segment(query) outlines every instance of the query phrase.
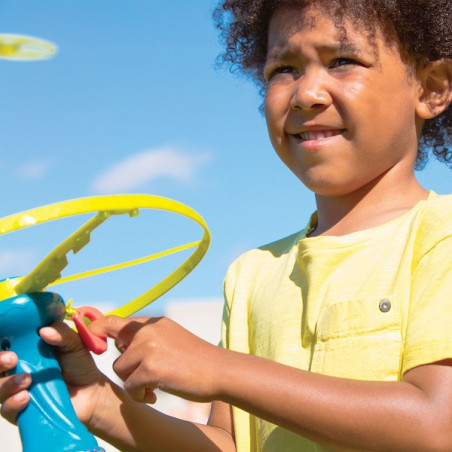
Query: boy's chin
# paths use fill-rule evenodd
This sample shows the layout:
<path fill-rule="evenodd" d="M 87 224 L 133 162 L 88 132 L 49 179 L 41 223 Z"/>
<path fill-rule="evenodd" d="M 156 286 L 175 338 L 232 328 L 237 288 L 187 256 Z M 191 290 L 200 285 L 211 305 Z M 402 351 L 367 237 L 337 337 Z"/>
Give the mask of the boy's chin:
<path fill-rule="evenodd" d="M 318 197 L 344 197 L 362 192 L 368 184 L 352 183 L 354 182 L 335 181 L 332 177 L 327 179 L 317 180 L 308 180 L 302 181 L 304 185 Z"/>

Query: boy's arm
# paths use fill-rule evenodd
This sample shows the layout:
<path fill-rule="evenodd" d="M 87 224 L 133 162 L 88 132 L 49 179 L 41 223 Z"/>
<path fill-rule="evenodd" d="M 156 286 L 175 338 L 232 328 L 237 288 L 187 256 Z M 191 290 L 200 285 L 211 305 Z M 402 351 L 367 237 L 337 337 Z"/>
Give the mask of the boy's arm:
<path fill-rule="evenodd" d="M 213 406 L 211 416 L 212 422 L 207 425 L 197 424 L 168 416 L 161 413 L 142 403 L 135 402 L 120 388 L 109 381 L 103 391 L 103 396 L 93 418 L 89 423 L 90 430 L 96 435 L 104 439 L 122 451 L 193 451 L 235 451 L 235 446 L 229 428 L 231 424 L 229 405 Z"/>
<path fill-rule="evenodd" d="M 143 400 L 144 388 L 160 388 L 196 400 L 221 400 L 336 450 L 377 451 L 452 451 L 452 362 L 448 361 L 416 367 L 406 372 L 402 382 L 376 382 L 353 380 L 316 374 L 283 365 L 269 360 L 216 347 L 203 341 L 168 319 L 135 320 L 107 317 L 91 324 L 91 328 L 101 334 L 107 334 L 126 346 L 124 353 L 115 363 L 114 369 L 124 381 L 127 391 L 136 400 Z"/>
<path fill-rule="evenodd" d="M 406 372 L 402 382 L 375 382 L 359 381 L 319 375 L 289 367 L 256 357 L 224 350 L 223 364 L 219 390 L 223 399 L 232 404 L 338 451 L 380 451 L 384 450 L 399 451 L 452 451 L 452 360 L 418 367 Z"/>

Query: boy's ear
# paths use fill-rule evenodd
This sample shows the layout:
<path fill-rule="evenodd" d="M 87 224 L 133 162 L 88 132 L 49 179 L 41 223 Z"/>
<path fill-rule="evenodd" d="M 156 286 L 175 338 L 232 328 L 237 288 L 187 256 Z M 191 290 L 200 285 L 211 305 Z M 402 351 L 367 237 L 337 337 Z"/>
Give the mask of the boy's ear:
<path fill-rule="evenodd" d="M 452 60 L 448 59 L 433 61 L 427 61 L 418 73 L 421 89 L 418 104 L 416 110 L 419 117 L 423 119 L 431 119 L 437 116 L 446 110 L 452 101 Z"/>

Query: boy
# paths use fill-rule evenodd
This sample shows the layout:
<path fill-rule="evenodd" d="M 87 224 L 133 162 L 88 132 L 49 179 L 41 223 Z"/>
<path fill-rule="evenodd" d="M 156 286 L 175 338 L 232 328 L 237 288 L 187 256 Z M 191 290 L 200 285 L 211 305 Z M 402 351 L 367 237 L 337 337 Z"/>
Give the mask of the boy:
<path fill-rule="evenodd" d="M 113 385 L 97 370 L 77 337 L 62 325 L 40 331 L 46 341 L 60 347 L 60 361 L 78 416 L 92 431 L 123 450 L 257 450 L 280 451 L 367 450 L 452 451 L 452 349 L 451 308 L 452 198 L 427 191 L 416 182 L 413 170 L 418 155 L 418 142 L 425 126 L 424 138 L 446 162 L 451 159 L 441 144 L 440 130 L 450 134 L 452 64 L 450 59 L 450 11 L 446 2 L 392 3 L 393 11 L 384 2 L 224 1 L 223 9 L 235 15 L 227 33 L 228 58 L 240 64 L 244 71 L 265 76 L 265 111 L 271 143 L 288 168 L 316 195 L 317 209 L 306 228 L 297 234 L 245 254 L 231 266 L 226 279 L 223 349 L 209 345 L 167 319 L 102 319 L 90 325 L 94 333 L 112 336 L 123 353 L 113 367 L 125 383 L 125 392 Z M 195 425 L 162 415 L 142 403 L 156 401 L 153 390 L 157 387 L 193 400 L 214 402 L 208 426 Z M 2 377 L 0 387 L 3 415 L 12 420 L 26 404 L 30 377 L 23 374 L 21 382 Z M 415 40 L 414 23 L 428 21 L 429 36 L 436 38 L 428 50 Z M 0 372 L 13 367 L 17 358 L 11 353 L 1 354 Z"/>

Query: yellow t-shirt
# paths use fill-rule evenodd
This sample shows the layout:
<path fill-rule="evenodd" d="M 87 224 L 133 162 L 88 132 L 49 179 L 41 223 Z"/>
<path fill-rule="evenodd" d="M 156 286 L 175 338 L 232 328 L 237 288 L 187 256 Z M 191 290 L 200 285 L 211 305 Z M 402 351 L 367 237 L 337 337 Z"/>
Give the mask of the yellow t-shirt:
<path fill-rule="evenodd" d="M 316 217 L 314 213 L 309 226 L 301 232 L 266 246 L 247 252 L 231 265 L 225 280 L 225 302 L 222 345 L 230 349 L 263 357 L 297 368 L 326 375 L 363 380 L 398 381 L 406 371 L 414 367 L 452 357 L 452 195 L 440 196 L 431 192 L 428 199 L 420 202 L 401 217 L 379 226 L 338 237 L 305 237 Z M 234 426 L 238 451 L 267 451 L 288 452 L 325 451 L 329 449 L 233 407 Z"/>

